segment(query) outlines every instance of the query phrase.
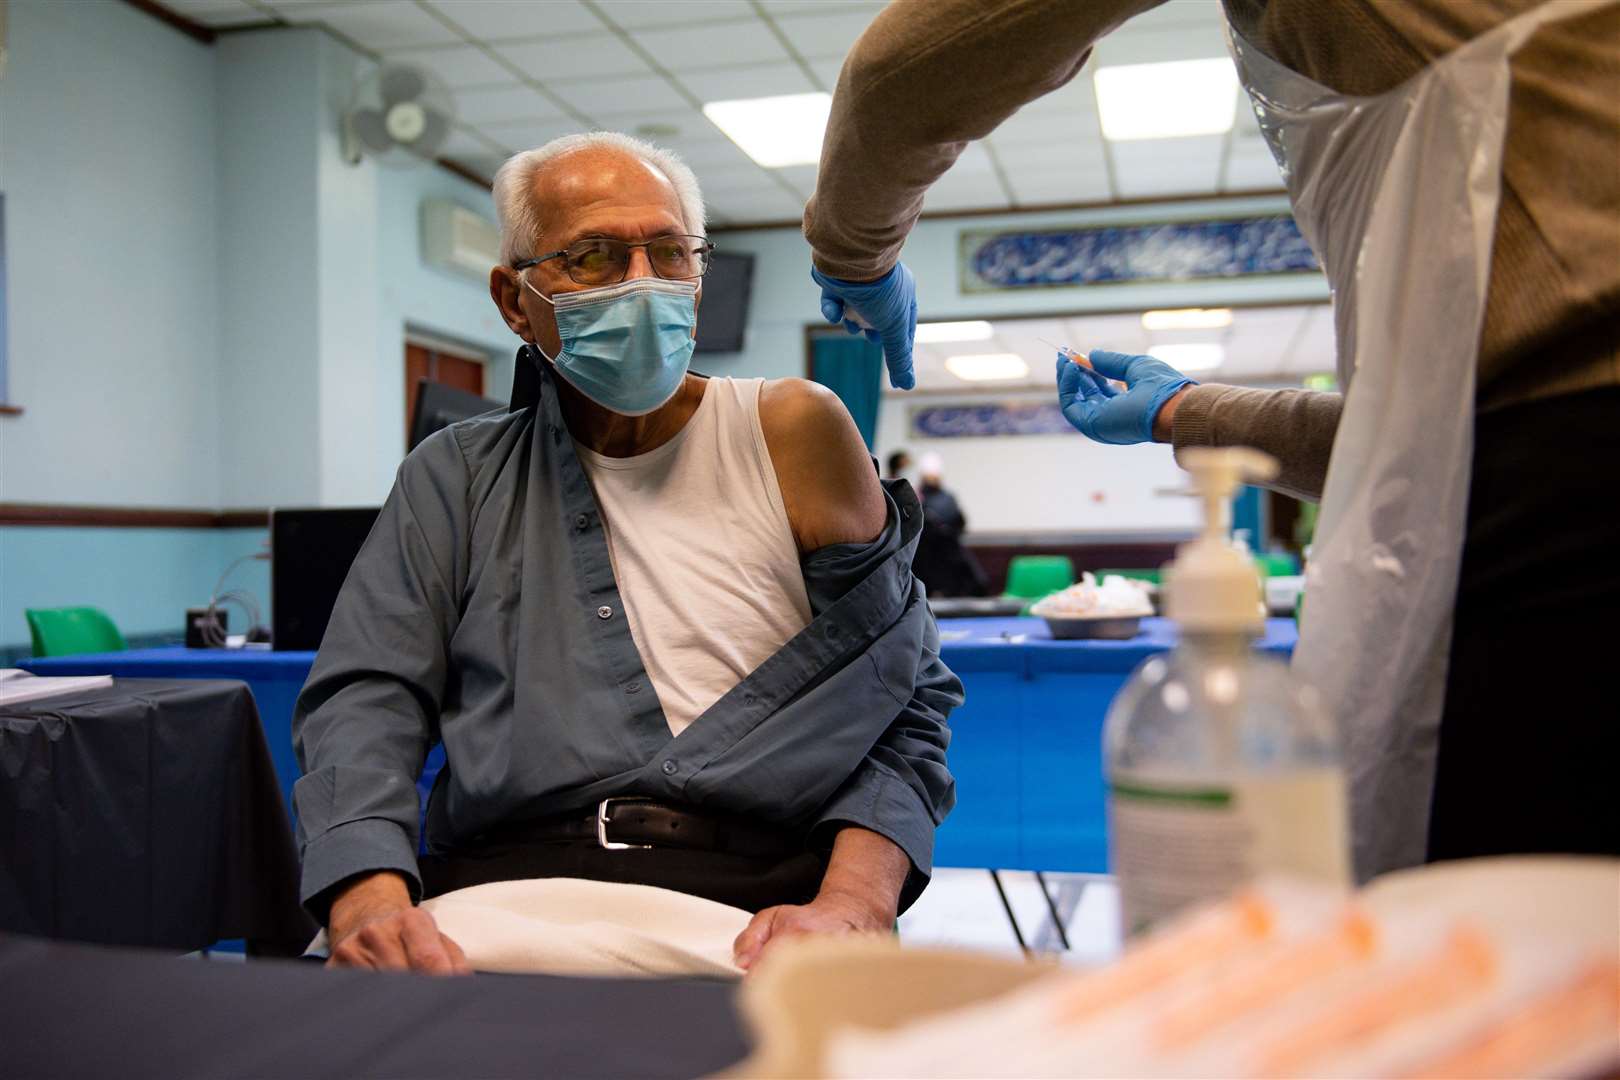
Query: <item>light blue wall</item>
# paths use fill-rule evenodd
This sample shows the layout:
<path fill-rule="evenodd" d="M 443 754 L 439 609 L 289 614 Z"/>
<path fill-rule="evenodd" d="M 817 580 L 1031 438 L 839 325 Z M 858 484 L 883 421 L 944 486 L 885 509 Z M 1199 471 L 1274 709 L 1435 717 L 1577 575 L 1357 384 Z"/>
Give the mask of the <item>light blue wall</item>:
<path fill-rule="evenodd" d="M 402 452 L 404 328 L 407 324 L 490 350 L 498 359 L 487 384 L 497 397 L 509 386 L 511 341 L 482 286 L 421 265 L 417 206 L 424 195 L 447 195 L 492 218 L 488 193 L 433 167 L 396 171 L 342 161 L 337 119 L 361 60 L 320 30 L 292 29 L 226 35 L 205 47 L 119 0 L 12 0 L 9 67 L 0 83 L 0 181 L 8 216 L 11 400 L 27 409 L 23 417 L 0 417 L 0 502 L 197 508 L 377 504 L 385 497 Z M 0 649 L 27 641 L 23 607 L 90 603 L 106 607 L 127 633 L 180 632 L 184 607 L 205 601 L 214 580 L 244 543 L 244 534 L 206 530 L 58 529 L 0 527 Z M 254 563 L 245 579 L 269 602 L 265 566 Z"/>
<path fill-rule="evenodd" d="M 492 222 L 496 215 L 490 191 L 441 169 L 384 169 L 378 170 L 378 243 L 380 288 L 377 295 L 377 391 L 383 414 L 391 423 L 378 452 L 389 481 L 400 456 L 402 434 L 397 419 L 407 411 L 403 373 L 404 338 L 411 330 L 460 344 L 490 357 L 485 374 L 486 396 L 506 401 L 512 381 L 512 360 L 519 341 L 504 324 L 489 294 L 487 282 L 430 265 L 421 258 L 420 207 L 425 199 L 450 200 Z"/>
<path fill-rule="evenodd" d="M 205 605 L 220 576 L 234 558 L 259 550 L 265 530 L 110 528 L 0 528 L 0 562 L 5 566 L 3 602 L 0 606 L 0 648 L 27 643 L 29 636 L 23 612 L 28 608 L 94 605 L 106 611 L 125 635 L 183 632 L 185 607 Z M 224 588 L 241 588 L 255 595 L 269 619 L 268 563 L 253 561 L 234 571 Z M 232 631 L 245 629 L 239 608 L 230 613 Z"/>
<path fill-rule="evenodd" d="M 210 507 L 219 501 L 217 442 L 221 432 L 217 373 L 220 341 L 215 312 L 223 291 L 215 270 L 218 229 L 215 145 L 214 52 L 124 3 L 109 0 L 15 0 L 10 6 L 8 65 L 0 84 L 0 188 L 6 195 L 10 401 L 27 409 L 23 416 L 0 417 L 0 501 Z"/>

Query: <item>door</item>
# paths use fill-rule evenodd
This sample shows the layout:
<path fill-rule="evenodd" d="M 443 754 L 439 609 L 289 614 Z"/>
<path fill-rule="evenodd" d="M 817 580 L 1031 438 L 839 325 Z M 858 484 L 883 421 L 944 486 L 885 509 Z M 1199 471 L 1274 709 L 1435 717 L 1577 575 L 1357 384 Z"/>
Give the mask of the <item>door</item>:
<path fill-rule="evenodd" d="M 404 436 L 408 449 L 411 426 L 417 398 L 419 382 L 424 379 L 440 383 L 481 396 L 485 396 L 485 365 L 480 361 L 445 351 L 441 348 L 407 341 L 405 361 L 405 399 Z"/>

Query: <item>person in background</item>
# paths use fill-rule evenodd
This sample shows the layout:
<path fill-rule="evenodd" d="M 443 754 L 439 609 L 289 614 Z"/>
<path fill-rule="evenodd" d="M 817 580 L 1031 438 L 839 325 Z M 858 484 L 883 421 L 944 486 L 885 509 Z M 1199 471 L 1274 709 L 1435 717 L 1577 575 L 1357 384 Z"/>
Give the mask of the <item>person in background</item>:
<path fill-rule="evenodd" d="M 1276 489 L 1323 503 L 1296 666 L 1335 704 L 1345 739 L 1359 877 L 1424 860 L 1510 852 L 1620 852 L 1620 809 L 1611 774 L 1620 746 L 1610 669 L 1620 593 L 1620 422 L 1620 4 L 1610 0 L 1403 0 L 1223 0 L 1236 64 L 1289 190 L 1294 214 L 1333 286 L 1340 383 L 1349 394 L 1199 385 L 1157 359 L 1093 350 L 1087 367 L 1058 357 L 1059 402 L 1074 427 L 1100 442 L 1257 446 L 1282 462 Z M 900 252 L 930 186 L 973 141 L 1080 72 L 1096 39 L 1163 0 L 935 0 L 886 7 L 852 49 L 839 78 L 805 226 L 824 317 L 882 344 L 893 385 L 910 389 L 918 293 Z"/>
<path fill-rule="evenodd" d="M 886 477 L 891 480 L 911 479 L 909 474 L 912 464 L 912 459 L 905 449 L 895 451 L 888 455 Z"/>
<path fill-rule="evenodd" d="M 943 462 L 938 454 L 930 453 L 922 456 L 918 466 L 918 473 L 924 521 L 913 563 L 914 574 L 927 586 L 930 596 L 983 596 L 987 591 L 987 579 L 982 569 L 963 541 L 967 523 L 955 496 L 943 487 Z"/>

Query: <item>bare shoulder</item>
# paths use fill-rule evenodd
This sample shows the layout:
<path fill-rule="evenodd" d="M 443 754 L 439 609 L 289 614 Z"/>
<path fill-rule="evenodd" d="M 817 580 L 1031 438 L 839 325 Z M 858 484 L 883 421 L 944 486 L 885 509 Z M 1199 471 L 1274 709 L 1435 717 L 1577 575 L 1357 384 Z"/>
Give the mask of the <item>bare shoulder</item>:
<path fill-rule="evenodd" d="M 766 380 L 760 392 L 760 421 L 788 515 L 802 553 L 834 543 L 869 541 L 881 532 L 886 516 L 885 504 L 871 458 L 854 422 L 840 399 L 828 388 L 801 378 Z"/>

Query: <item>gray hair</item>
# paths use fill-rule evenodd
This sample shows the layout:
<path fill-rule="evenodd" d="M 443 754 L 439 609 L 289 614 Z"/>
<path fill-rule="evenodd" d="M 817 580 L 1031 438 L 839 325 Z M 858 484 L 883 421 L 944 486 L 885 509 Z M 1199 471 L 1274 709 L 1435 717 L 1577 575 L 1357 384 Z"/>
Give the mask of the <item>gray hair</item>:
<path fill-rule="evenodd" d="M 630 135 L 605 130 L 565 135 L 536 148 L 514 154 L 500 167 L 493 180 L 493 193 L 501 231 L 500 258 L 505 266 L 531 256 L 540 231 L 539 218 L 530 196 L 533 175 L 546 163 L 575 151 L 597 148 L 618 150 L 641 160 L 665 175 L 675 189 L 685 227 L 696 235 L 705 233 L 705 210 L 699 184 L 692 170 L 673 152 Z"/>

